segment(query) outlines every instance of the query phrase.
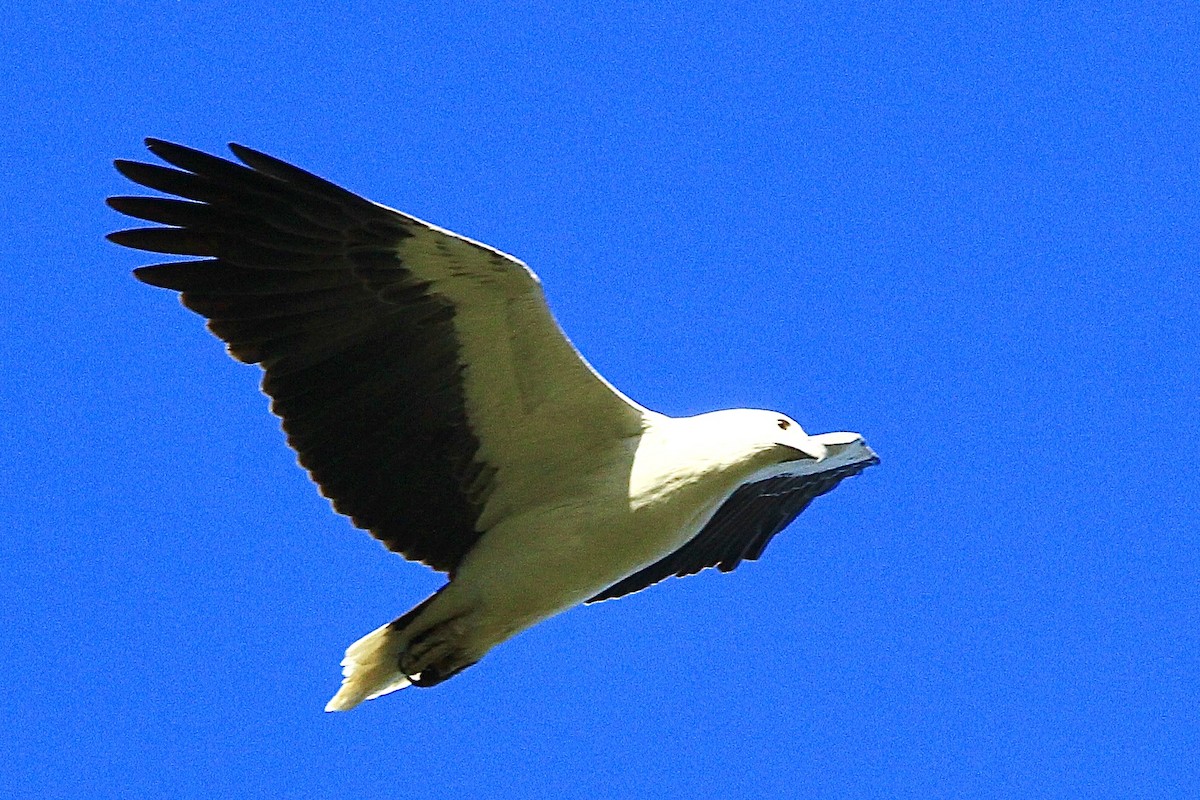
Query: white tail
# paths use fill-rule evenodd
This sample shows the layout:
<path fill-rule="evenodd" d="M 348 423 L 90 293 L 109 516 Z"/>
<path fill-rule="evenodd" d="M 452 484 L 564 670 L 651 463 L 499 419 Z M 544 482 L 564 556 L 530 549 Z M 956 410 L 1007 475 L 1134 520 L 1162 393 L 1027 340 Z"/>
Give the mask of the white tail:
<path fill-rule="evenodd" d="M 375 630 L 351 644 L 341 662 L 344 677 L 340 689 L 324 708 L 326 712 L 349 710 L 363 702 L 406 687 L 411 684 L 410 678 L 399 671 L 400 654 L 405 642 L 403 627 L 391 622 Z"/>

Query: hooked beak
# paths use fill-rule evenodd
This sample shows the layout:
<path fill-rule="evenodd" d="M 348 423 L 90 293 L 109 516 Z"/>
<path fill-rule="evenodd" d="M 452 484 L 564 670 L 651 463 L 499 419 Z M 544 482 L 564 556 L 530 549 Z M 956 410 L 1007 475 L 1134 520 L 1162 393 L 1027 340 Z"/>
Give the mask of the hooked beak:
<path fill-rule="evenodd" d="M 819 434 L 810 438 L 826 446 L 843 446 L 863 443 L 862 435 L 856 433 L 843 431 Z"/>
<path fill-rule="evenodd" d="M 843 431 L 821 434 L 811 437 L 813 440 L 826 447 L 830 456 L 838 456 L 848 448 L 855 448 L 853 456 L 855 463 L 874 465 L 879 463 L 879 458 L 865 443 L 861 434 Z"/>
<path fill-rule="evenodd" d="M 786 445 L 797 454 L 797 457 L 789 460 L 813 460 L 817 462 L 821 461 L 827 456 L 828 452 L 827 447 L 813 437 L 808 437 L 804 442 L 798 445 Z"/>

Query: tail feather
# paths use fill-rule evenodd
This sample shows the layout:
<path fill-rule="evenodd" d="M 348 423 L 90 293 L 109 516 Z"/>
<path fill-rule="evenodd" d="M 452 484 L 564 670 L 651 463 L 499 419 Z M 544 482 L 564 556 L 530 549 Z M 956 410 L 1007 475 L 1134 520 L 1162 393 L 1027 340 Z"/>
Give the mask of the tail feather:
<path fill-rule="evenodd" d="M 363 702 L 405 688 L 420 679 L 419 675 L 410 676 L 401 671 L 399 664 L 409 639 L 408 627 L 439 594 L 439 590 L 403 615 L 364 636 L 349 646 L 341 663 L 343 679 L 340 689 L 324 708 L 326 712 L 350 710 Z"/>
<path fill-rule="evenodd" d="M 328 712 L 349 710 L 363 702 L 406 687 L 411 684 L 411 680 L 399 670 L 399 659 L 406 640 L 400 628 L 389 622 L 356 641 L 348 648 L 341 664 L 343 668 L 343 681 L 339 690 L 324 708 Z"/>

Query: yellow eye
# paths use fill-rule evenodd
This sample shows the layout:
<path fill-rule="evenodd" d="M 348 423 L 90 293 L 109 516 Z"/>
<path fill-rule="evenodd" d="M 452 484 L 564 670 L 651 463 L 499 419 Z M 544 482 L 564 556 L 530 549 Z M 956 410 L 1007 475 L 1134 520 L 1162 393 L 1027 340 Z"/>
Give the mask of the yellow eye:
<path fill-rule="evenodd" d="M 791 423 L 789 420 L 783 419 L 779 419 L 777 423 L 779 428 L 782 430 L 786 430 L 790 427 Z"/>

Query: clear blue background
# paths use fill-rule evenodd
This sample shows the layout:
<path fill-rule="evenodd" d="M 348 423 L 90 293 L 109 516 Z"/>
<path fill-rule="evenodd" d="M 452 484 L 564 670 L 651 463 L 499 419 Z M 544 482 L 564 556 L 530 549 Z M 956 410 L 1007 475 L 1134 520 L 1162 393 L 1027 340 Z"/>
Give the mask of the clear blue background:
<path fill-rule="evenodd" d="M 56 4 L 34 1 L 8 9 L 0 40 L 0 360 L 0 560 L 0 782 L 6 797 L 496 797 L 1183 798 L 1200 796 L 1200 557 L 1195 459 L 1200 415 L 1200 13 L 1195 4 L 912 4 L 889 12 L 831 3 L 351 3 L 289 8 L 185 0 Z M 128 272 L 144 260 L 101 239 L 123 223 L 102 198 L 130 190 L 109 159 L 141 156 L 145 134 L 215 150 L 233 139 L 293 161 L 366 195 L 521 256 L 543 277 L 552 306 L 577 345 L 616 385 L 648 406 L 676 415 L 739 405 L 785 410 L 812 431 L 861 430 L 884 463 L 820 500 L 753 565 L 663 584 L 635 597 L 566 613 L 502 646 L 475 668 L 434 690 L 405 692 L 344 715 L 323 715 L 344 646 L 431 592 L 440 577 L 391 555 L 329 510 L 287 451 L 252 369 L 236 364 L 170 294 L 137 284 Z"/>

